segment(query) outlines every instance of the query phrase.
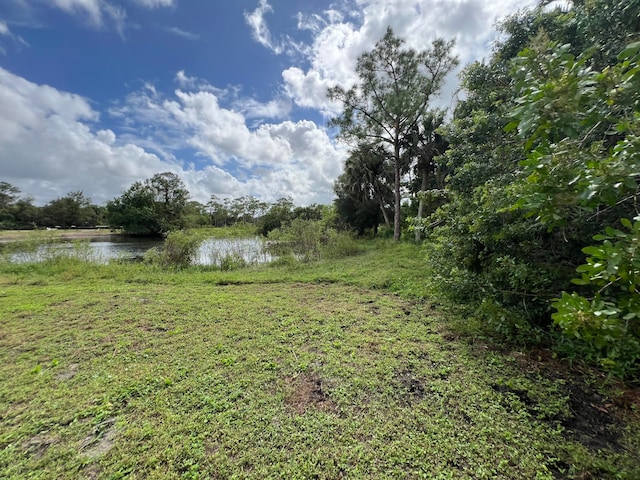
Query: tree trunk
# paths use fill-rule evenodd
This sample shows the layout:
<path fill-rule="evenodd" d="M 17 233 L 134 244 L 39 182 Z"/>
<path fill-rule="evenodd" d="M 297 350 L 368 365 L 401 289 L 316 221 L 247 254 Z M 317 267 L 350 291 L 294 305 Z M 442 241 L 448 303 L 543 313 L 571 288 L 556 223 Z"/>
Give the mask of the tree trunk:
<path fill-rule="evenodd" d="M 401 178 L 400 163 L 401 162 L 400 155 L 400 143 L 397 137 L 394 143 L 394 179 L 395 183 L 394 188 L 394 198 L 395 202 L 394 209 L 394 241 L 400 241 L 401 235 L 401 201 L 400 182 Z"/>
<path fill-rule="evenodd" d="M 389 216 L 384 206 L 383 200 L 381 196 L 378 196 L 379 205 L 384 219 L 385 225 L 388 229 L 391 225 L 390 221 Z"/>
<path fill-rule="evenodd" d="M 422 218 L 424 209 L 424 196 L 420 196 L 418 210 L 416 219 L 418 224 Z M 427 177 L 428 174 L 426 170 L 423 173 L 421 185 L 421 192 L 425 192 L 427 187 L 428 178 Z M 415 230 L 415 241 L 420 243 L 422 230 L 419 224 Z"/>

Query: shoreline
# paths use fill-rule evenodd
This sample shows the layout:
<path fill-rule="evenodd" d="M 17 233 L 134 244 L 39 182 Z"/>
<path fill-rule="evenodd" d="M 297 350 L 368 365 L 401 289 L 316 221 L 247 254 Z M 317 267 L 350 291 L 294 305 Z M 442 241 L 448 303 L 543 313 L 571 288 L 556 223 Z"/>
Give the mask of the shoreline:
<path fill-rule="evenodd" d="M 63 240 L 71 240 L 89 238 L 95 238 L 117 236 L 122 236 L 122 232 L 105 229 L 58 229 L 56 230 L 0 230 L 0 243 L 6 243 L 16 241 L 21 241 L 38 238 L 46 237 L 55 238 Z"/>

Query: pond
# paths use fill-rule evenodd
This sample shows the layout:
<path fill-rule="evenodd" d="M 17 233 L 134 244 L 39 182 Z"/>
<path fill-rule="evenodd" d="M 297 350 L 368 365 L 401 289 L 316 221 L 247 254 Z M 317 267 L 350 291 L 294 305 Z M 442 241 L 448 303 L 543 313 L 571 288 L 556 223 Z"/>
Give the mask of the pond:
<path fill-rule="evenodd" d="M 27 263 L 44 261 L 57 256 L 75 256 L 98 263 L 107 263 L 112 260 L 141 260 L 149 249 L 162 246 L 163 240 L 154 239 L 127 237 L 116 235 L 83 238 L 81 242 L 74 242 L 64 241 L 41 245 L 32 251 L 20 251 L 10 253 L 8 257 L 11 263 Z M 227 258 L 241 259 L 248 264 L 256 264 L 270 262 L 274 257 L 267 252 L 264 240 L 257 238 L 234 239 L 214 238 L 205 239 L 201 244 L 193 262 L 197 265 L 219 265 Z"/>

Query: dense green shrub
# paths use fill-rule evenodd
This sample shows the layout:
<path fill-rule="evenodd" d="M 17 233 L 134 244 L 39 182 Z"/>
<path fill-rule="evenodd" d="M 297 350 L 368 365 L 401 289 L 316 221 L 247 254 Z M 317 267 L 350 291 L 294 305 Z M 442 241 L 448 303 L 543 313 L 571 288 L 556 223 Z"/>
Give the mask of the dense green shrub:
<path fill-rule="evenodd" d="M 144 257 L 145 262 L 164 267 L 184 268 L 190 265 L 193 261 L 201 243 L 202 239 L 197 236 L 192 235 L 184 231 L 175 231 L 169 233 L 161 247 L 155 247 L 147 251 Z"/>
<path fill-rule="evenodd" d="M 279 256 L 292 255 L 303 261 L 312 261 L 324 258 L 336 258 L 356 254 L 359 250 L 358 244 L 349 232 L 339 232 L 329 226 L 323 220 L 304 220 L 296 217 L 290 224 L 270 232 L 269 236 L 271 252 Z"/>

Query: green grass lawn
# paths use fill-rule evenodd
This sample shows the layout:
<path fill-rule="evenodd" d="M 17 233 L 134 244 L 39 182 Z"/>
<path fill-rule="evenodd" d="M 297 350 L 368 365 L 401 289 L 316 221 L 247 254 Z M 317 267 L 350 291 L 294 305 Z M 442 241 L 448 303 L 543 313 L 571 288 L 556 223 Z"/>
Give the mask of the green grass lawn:
<path fill-rule="evenodd" d="M 370 243 L 362 254 L 342 260 L 221 272 L 199 267 L 174 273 L 143 265 L 88 266 L 70 259 L 41 265 L 0 265 L 0 478 L 16 479 L 217 478 L 442 478 L 463 479 L 640 478 L 640 437 L 636 410 L 615 405 L 600 392 L 597 374 L 582 376 L 556 360 L 545 361 L 530 353 L 500 347 L 453 329 L 462 320 L 424 298 L 422 253 L 418 246 Z"/>

